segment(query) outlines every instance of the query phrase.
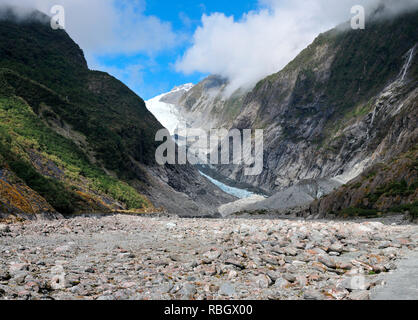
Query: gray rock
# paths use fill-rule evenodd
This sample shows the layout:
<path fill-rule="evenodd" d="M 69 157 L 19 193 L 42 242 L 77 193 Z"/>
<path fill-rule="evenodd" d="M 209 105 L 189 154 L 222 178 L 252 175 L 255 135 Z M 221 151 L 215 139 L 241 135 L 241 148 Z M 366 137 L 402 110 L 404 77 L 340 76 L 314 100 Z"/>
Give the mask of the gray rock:
<path fill-rule="evenodd" d="M 25 263 L 13 263 L 10 265 L 9 272 L 12 274 L 16 274 L 22 271 L 27 271 L 29 267 L 29 265 Z"/>
<path fill-rule="evenodd" d="M 245 266 L 243 264 L 236 260 L 230 259 L 228 260 L 226 260 L 225 263 L 227 265 L 232 265 L 240 269 L 245 269 Z"/>
<path fill-rule="evenodd" d="M 219 289 L 219 294 L 224 296 L 228 296 L 230 297 L 235 295 L 236 290 L 234 285 L 229 282 L 225 282 L 223 283 L 222 283 Z"/>
<path fill-rule="evenodd" d="M 7 281 L 11 279 L 11 275 L 5 270 L 0 270 L 0 281 Z"/>
<path fill-rule="evenodd" d="M 11 231 L 9 226 L 5 224 L 0 224 L 0 233 L 10 233 L 10 231 Z"/>
<path fill-rule="evenodd" d="M 267 272 L 267 276 L 274 282 L 278 279 L 280 278 L 280 273 L 275 271 L 270 270 L 268 271 Z"/>
<path fill-rule="evenodd" d="M 383 241 L 385 242 L 381 242 L 378 247 L 378 249 L 385 249 L 390 247 L 391 246 L 391 242 L 387 241 Z"/>
<path fill-rule="evenodd" d="M 294 248 L 289 247 L 284 249 L 286 255 L 291 256 L 296 256 L 298 254 L 298 250 Z"/>
<path fill-rule="evenodd" d="M 72 249 L 70 245 L 66 245 L 58 247 L 54 250 L 54 252 L 59 253 L 63 253 L 71 251 L 71 249 Z"/>
<path fill-rule="evenodd" d="M 168 293 L 173 289 L 174 285 L 172 282 L 166 282 L 168 283 L 164 283 L 160 288 L 160 292 L 163 293 Z"/>
<path fill-rule="evenodd" d="M 95 300 L 102 301 L 111 301 L 116 300 L 114 296 L 110 295 L 106 295 L 104 296 L 100 296 Z"/>
<path fill-rule="evenodd" d="M 54 290 L 62 290 L 66 288 L 67 286 L 65 276 L 64 274 L 60 275 L 57 275 L 53 276 L 50 283 L 50 287 Z"/>
<path fill-rule="evenodd" d="M 190 283 L 187 283 L 183 285 L 181 290 L 180 292 L 183 300 L 189 300 L 193 298 L 197 291 L 195 285 L 194 285 Z"/>
<path fill-rule="evenodd" d="M 4 289 L 7 287 L 0 285 L 0 298 L 4 296 L 6 294 L 6 290 Z"/>
<path fill-rule="evenodd" d="M 287 288 L 290 284 L 290 282 L 285 279 L 281 278 L 279 278 L 275 281 L 274 286 L 275 287 L 279 289 L 283 289 Z"/>
<path fill-rule="evenodd" d="M 25 285 L 25 280 L 28 275 L 26 272 L 20 272 L 16 274 L 15 274 L 13 278 L 13 280 L 17 285 L 22 286 L 24 283 Z"/>
<path fill-rule="evenodd" d="M 293 283 L 297 280 L 295 276 L 291 274 L 287 273 L 283 275 L 283 279 L 287 280 L 288 282 Z"/>
<path fill-rule="evenodd" d="M 343 245 L 340 243 L 335 243 L 330 246 L 329 251 L 332 252 L 342 253 L 344 249 L 344 245 Z"/>
<path fill-rule="evenodd" d="M 396 264 L 392 262 L 385 264 L 384 267 L 387 271 L 394 270 L 398 269 L 397 268 Z"/>
<path fill-rule="evenodd" d="M 269 287 L 272 283 L 272 280 L 267 276 L 263 274 L 261 274 L 254 278 L 253 282 L 256 283 L 259 288 L 265 289 Z"/>
<path fill-rule="evenodd" d="M 166 218 L 118 215 L 100 218 L 79 217 L 59 222 L 41 222 L 35 221 L 22 225 L 18 224 L 10 227 L 18 238 L 0 237 L 0 286 L 3 290 L 1 299 L 97 299 L 101 300 L 152 299 L 202 299 L 231 298 L 243 300 L 262 299 L 304 299 L 325 299 L 331 296 L 337 299 L 364 299 L 362 287 L 376 286 L 376 280 L 390 275 L 371 276 L 366 266 L 383 267 L 387 270 L 395 268 L 399 260 L 412 253 L 406 246 L 399 249 L 392 247 L 377 249 L 382 242 L 401 237 L 412 243 L 418 242 L 418 228 L 414 225 L 383 226 L 381 231 L 360 235 L 351 232 L 359 223 L 284 220 L 228 219 L 174 219 L 177 227 L 168 231 L 165 225 L 170 221 Z M 333 259 L 321 249 L 329 251 L 333 244 L 340 243 L 348 248 L 337 258 Z M 370 284 L 364 286 L 347 282 L 350 276 L 363 276 Z M 202 263 L 204 252 L 223 253 L 209 264 Z M 53 252 L 57 247 L 66 245 L 78 251 L 73 256 L 73 251 Z M 297 256 L 286 254 L 286 248 L 297 250 Z M 65 274 L 65 282 L 60 279 L 54 284 L 53 277 Z M 336 229 L 344 229 L 344 238 L 336 236 Z M 313 241 L 310 234 L 323 237 L 320 242 Z M 280 264 L 266 263 L 266 259 L 277 260 Z M 298 242 L 307 243 L 305 251 Z M 44 229 L 49 231 L 48 237 L 41 233 Z M 128 258 L 132 251 L 137 258 Z M 331 269 L 334 260 L 338 268 Z M 176 257 L 175 261 L 169 260 L 169 256 Z M 90 267 L 95 273 L 86 272 Z M 409 276 L 405 284 L 412 282 Z M 318 262 L 318 258 L 329 266 Z M 399 290 L 406 288 L 404 283 Z M 59 283 L 66 284 L 63 289 Z"/>
<path fill-rule="evenodd" d="M 176 228 L 177 224 L 172 222 L 170 222 L 166 224 L 166 228 L 168 229 L 172 229 Z"/>
<path fill-rule="evenodd" d="M 313 290 L 309 290 L 305 292 L 304 291 L 303 299 L 306 300 L 322 300 L 324 299 L 324 295 L 323 295 L 319 292 Z"/>
<path fill-rule="evenodd" d="M 336 268 L 336 264 L 335 261 L 327 256 L 323 255 L 322 255 L 318 257 L 318 261 L 320 262 L 329 268 L 335 269 Z"/>
<path fill-rule="evenodd" d="M 211 262 L 217 259 L 221 256 L 221 251 L 217 250 L 213 250 L 215 251 L 211 251 L 207 252 L 203 255 L 205 259 L 206 260 L 210 262 Z"/>
<path fill-rule="evenodd" d="M 351 300 L 369 300 L 370 298 L 370 292 L 366 290 L 357 290 L 359 291 L 354 291 L 347 297 Z"/>

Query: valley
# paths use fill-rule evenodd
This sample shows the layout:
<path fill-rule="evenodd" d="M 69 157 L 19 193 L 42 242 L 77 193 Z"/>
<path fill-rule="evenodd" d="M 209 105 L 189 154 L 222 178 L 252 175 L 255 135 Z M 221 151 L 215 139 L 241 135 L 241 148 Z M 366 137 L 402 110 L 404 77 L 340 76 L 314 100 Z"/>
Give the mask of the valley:
<path fill-rule="evenodd" d="M 158 96 L 150 100 L 146 101 L 146 104 L 148 109 L 172 135 L 174 141 L 178 129 L 182 127 L 187 127 L 191 125 L 182 114 L 181 109 L 178 105 L 178 98 L 180 98 L 190 90 L 193 88 L 193 84 L 188 84 L 174 88 L 172 91 Z M 252 196 L 254 193 L 248 190 L 238 188 L 234 186 L 233 187 L 234 181 L 226 182 L 224 183 L 215 179 L 213 176 L 209 176 L 210 173 L 204 168 L 198 167 L 200 174 L 223 191 L 237 198 L 246 198 Z M 201 171 L 199 170 L 205 170 L 206 174 Z"/>
<path fill-rule="evenodd" d="M 320 34 L 282 68 L 271 68 L 271 74 L 248 86 L 232 90 L 232 80 L 222 75 L 207 73 L 195 83 L 184 83 L 165 93 L 152 90 L 154 97 L 143 101 L 136 86 L 151 87 L 141 77 L 147 72 L 138 64 L 123 71 L 116 67 L 106 69 L 124 78 L 124 82 L 106 72 L 93 70 L 107 59 L 94 59 L 63 29 L 51 30 L 50 17 L 38 10 L 31 10 L 22 18 L 13 7 L 0 7 L 0 300 L 362 300 L 395 298 L 416 299 L 418 229 L 418 9 L 389 14 L 383 2 L 368 17 L 366 30 L 353 30 L 347 22 Z M 204 136 L 211 147 L 189 138 L 189 131 L 218 133 Z M 152 72 L 161 72 L 161 88 L 166 87 L 157 56 L 150 59 Z M 127 51 L 120 60 L 142 59 Z M 160 155 L 161 143 L 172 146 Z M 162 131 L 166 141 L 157 138 Z M 162 158 L 174 161 L 159 163 Z"/>
<path fill-rule="evenodd" d="M 413 220 L 416 216 L 417 174 L 415 163 L 417 140 L 417 32 L 417 12 L 410 12 L 389 21 L 371 17 L 370 32 L 346 29 L 343 25 L 322 34 L 282 70 L 262 80 L 252 89 L 239 89 L 230 94 L 227 79 L 213 74 L 197 84 L 184 84 L 145 102 L 122 83 L 106 73 L 89 70 L 82 51 L 63 30 L 52 32 L 47 24 L 48 18 L 37 12 L 24 23 L 15 23 L 12 16 L 0 22 L 3 58 L 0 63 L 1 109 L 2 184 L 4 189 L 1 204 L 3 217 L 36 218 L 38 214 L 49 216 L 69 215 L 77 213 L 124 211 L 143 212 L 166 212 L 182 216 L 208 216 L 253 214 L 259 212 L 275 215 L 334 217 L 376 216 L 389 213 L 408 213 Z M 223 129 L 238 132 L 263 130 L 263 149 L 254 149 L 254 157 L 261 160 L 261 174 L 247 175 L 243 164 L 202 165 L 158 164 L 155 160 L 158 144 L 155 140 L 156 133 L 165 127 L 176 138 L 179 148 L 190 148 L 174 130 L 179 124 L 194 129 Z M 222 153 L 229 140 L 225 135 L 221 144 L 221 157 L 233 155 Z M 30 62 L 21 54 L 26 51 L 39 52 L 30 56 Z M 39 72 L 27 67 L 28 63 L 36 65 Z M 20 37 L 20 43 L 13 42 L 14 37 Z M 385 39 L 389 31 L 393 39 Z M 35 46 L 32 38 L 40 39 Z M 365 65 L 358 70 L 359 61 Z M 54 61 L 51 69 L 47 61 Z M 64 47 L 66 55 L 59 54 Z M 52 40 L 54 47 L 47 46 Z"/>
<path fill-rule="evenodd" d="M 412 220 L 416 217 L 417 177 L 415 162 L 418 133 L 417 56 L 417 13 L 411 12 L 390 22 L 372 16 L 368 32 L 351 30 L 344 24 L 318 36 L 313 42 L 282 70 L 262 80 L 251 90 L 240 89 L 228 95 L 228 80 L 213 74 L 194 86 L 189 85 L 186 91 L 161 96 L 164 101 L 175 107 L 178 117 L 190 127 L 206 130 L 219 129 L 233 130 L 262 129 L 264 134 L 263 166 L 262 174 L 246 176 L 244 164 L 212 165 L 204 173 L 212 178 L 264 194 L 269 195 L 269 199 L 256 198 L 252 201 L 223 204 L 220 208 L 228 207 L 228 214 L 263 211 L 279 215 L 313 215 L 318 217 L 351 216 L 374 216 L 389 213 L 410 212 Z M 399 183 L 406 183 L 405 192 L 379 192 Z M 368 174 L 370 181 L 366 189 L 361 182 Z M 328 204 L 327 208 L 318 210 L 318 205 Z M 383 166 L 386 172 L 377 174 Z M 410 210 L 402 210 L 403 206 L 409 206 Z M 386 34 L 391 34 L 391 41 L 386 38 Z M 356 195 L 364 192 L 363 198 Z M 373 181 L 375 174 L 380 178 Z"/>

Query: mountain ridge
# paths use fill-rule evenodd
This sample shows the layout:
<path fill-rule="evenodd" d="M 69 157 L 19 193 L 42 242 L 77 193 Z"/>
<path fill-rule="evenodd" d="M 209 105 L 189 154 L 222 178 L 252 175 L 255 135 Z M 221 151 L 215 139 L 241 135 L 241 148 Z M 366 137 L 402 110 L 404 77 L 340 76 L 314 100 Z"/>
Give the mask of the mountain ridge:
<path fill-rule="evenodd" d="M 155 162 L 155 133 L 163 127 L 147 109 L 144 101 L 118 80 L 103 72 L 89 70 L 82 51 L 63 30 L 52 30 L 49 25 L 49 18 L 39 13 L 34 13 L 35 18 L 17 21 L 10 12 L 0 18 L 0 98 L 1 166 L 9 171 L 52 206 L 55 212 L 66 214 L 89 212 L 104 212 L 118 210 L 152 211 L 160 207 L 171 213 L 196 216 L 214 213 L 217 205 L 234 199 L 219 190 L 190 166 L 158 166 Z M 9 203 L 6 215 L 26 216 L 19 206 Z M 0 199 L 4 203 L 8 202 L 8 197 Z M 202 196 L 203 190 L 209 191 Z"/>
<path fill-rule="evenodd" d="M 212 167 L 218 173 L 230 179 L 249 184 L 269 192 L 281 192 L 306 180 L 319 179 L 338 179 L 343 185 L 380 161 L 385 163 L 410 150 L 417 142 L 417 118 L 416 91 L 418 76 L 418 67 L 416 50 L 418 41 L 418 12 L 414 11 L 389 19 L 370 19 L 365 30 L 352 30 L 348 27 L 338 27 L 320 35 L 304 50 L 282 70 L 262 80 L 243 98 L 238 108 L 238 115 L 232 123 L 227 124 L 227 129 L 265 129 L 264 171 L 260 176 L 244 176 L 242 166 L 225 165 Z M 220 123 L 216 117 L 208 123 Z"/>

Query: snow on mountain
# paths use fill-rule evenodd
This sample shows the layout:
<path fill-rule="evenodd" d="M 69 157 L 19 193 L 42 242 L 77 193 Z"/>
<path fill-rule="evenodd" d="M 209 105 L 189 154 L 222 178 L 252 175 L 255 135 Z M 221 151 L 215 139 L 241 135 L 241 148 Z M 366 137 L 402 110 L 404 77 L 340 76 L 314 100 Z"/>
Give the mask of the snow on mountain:
<path fill-rule="evenodd" d="M 164 93 L 151 99 L 145 102 L 148 109 L 157 119 L 164 127 L 168 129 L 173 136 L 175 130 L 180 122 L 185 122 L 180 113 L 176 104 L 180 97 L 187 92 L 192 89 L 194 85 L 190 83 L 173 88 L 169 93 Z"/>

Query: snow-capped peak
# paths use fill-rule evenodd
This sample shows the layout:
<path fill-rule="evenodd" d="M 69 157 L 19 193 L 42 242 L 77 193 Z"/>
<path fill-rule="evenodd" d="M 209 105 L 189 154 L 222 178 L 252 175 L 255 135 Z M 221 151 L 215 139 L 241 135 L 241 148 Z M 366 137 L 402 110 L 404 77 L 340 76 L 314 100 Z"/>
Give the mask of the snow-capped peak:
<path fill-rule="evenodd" d="M 181 96 L 193 88 L 194 84 L 190 83 L 181 85 L 174 88 L 169 92 L 159 95 L 145 102 L 148 109 L 157 119 L 157 120 L 173 134 L 175 130 L 180 122 L 184 122 L 178 108 L 177 103 Z"/>
<path fill-rule="evenodd" d="M 186 83 L 188 84 L 184 84 L 179 86 L 174 87 L 170 92 L 173 93 L 171 92 L 183 91 L 187 92 L 191 90 L 194 86 L 194 84 L 192 83 Z"/>

